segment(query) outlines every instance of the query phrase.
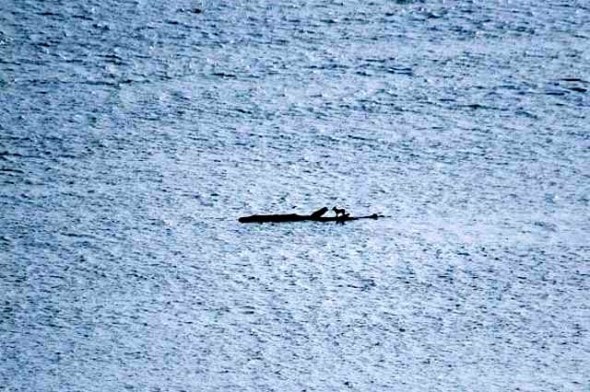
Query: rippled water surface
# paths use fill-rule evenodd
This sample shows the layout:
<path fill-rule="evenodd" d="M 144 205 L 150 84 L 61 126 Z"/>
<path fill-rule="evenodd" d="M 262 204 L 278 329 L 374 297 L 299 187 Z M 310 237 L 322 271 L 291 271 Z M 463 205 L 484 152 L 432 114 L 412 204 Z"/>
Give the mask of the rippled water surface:
<path fill-rule="evenodd" d="M 574 391 L 590 389 L 589 295 L 590 225 L 590 4 L 586 1 L 242 1 L 63 1 L 7 0 L 0 4 L 0 390 L 13 391 L 460 391 Z M 346 223 L 239 224 L 237 217 L 255 213 L 308 213 L 323 206 L 341 205 L 356 215 L 381 213 L 391 218 Z"/>

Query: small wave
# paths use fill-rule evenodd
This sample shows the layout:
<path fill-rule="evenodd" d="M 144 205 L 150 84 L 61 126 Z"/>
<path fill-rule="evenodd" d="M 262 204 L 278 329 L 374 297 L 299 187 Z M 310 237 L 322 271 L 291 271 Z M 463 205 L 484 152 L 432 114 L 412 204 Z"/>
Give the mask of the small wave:
<path fill-rule="evenodd" d="M 236 76 L 238 75 L 229 73 L 221 72 L 212 72 L 211 75 L 218 77 L 224 78 L 228 78 L 235 79 L 238 77 Z"/>
<path fill-rule="evenodd" d="M 584 93 L 588 91 L 589 90 L 583 87 L 575 86 L 567 87 L 567 89 L 576 92 Z"/>
<path fill-rule="evenodd" d="M 588 84 L 589 82 L 583 79 L 572 77 L 568 77 L 560 79 L 559 80 L 567 82 L 577 82 L 581 83 Z"/>

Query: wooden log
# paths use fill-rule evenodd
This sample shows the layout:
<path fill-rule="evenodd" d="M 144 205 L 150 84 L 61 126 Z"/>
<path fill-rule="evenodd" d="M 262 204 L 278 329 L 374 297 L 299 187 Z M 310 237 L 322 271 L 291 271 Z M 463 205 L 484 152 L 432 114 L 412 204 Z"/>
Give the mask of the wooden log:
<path fill-rule="evenodd" d="M 241 217 L 237 220 L 242 223 L 270 223 L 291 222 L 306 221 L 329 222 L 343 222 L 364 219 L 374 219 L 383 218 L 384 216 L 376 214 L 366 216 L 352 217 L 348 216 L 328 217 L 308 215 L 290 214 L 274 214 L 272 215 L 254 215 Z"/>
<path fill-rule="evenodd" d="M 311 214 L 312 217 L 319 217 L 326 214 L 325 213 L 329 210 L 328 209 L 327 207 L 322 207 L 322 208 L 316 211 Z"/>

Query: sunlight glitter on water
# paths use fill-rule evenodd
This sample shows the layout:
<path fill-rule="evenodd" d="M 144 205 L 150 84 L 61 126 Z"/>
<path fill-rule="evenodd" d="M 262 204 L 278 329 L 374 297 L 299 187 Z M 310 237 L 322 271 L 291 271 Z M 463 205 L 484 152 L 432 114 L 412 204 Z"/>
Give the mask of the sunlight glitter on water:
<path fill-rule="evenodd" d="M 588 364 L 588 199 L 589 9 L 581 4 L 495 1 L 482 4 L 443 1 L 307 2 L 202 2 L 178 1 L 166 2 L 25 2 L 0 4 L 0 279 L 2 294 L 0 385 L 9 391 L 196 390 L 530 390 L 585 390 Z M 379 213 L 392 218 L 335 225 L 310 222 L 280 225 L 241 225 L 237 217 L 257 213 L 309 213 L 323 206 L 340 205 L 356 215 Z"/>

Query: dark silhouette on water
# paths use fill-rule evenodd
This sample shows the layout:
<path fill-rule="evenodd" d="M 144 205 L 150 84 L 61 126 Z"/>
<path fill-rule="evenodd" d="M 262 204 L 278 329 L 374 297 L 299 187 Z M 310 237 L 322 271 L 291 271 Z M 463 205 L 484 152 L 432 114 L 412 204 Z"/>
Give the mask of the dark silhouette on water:
<path fill-rule="evenodd" d="M 327 206 L 322 208 L 316 211 L 311 214 L 312 217 L 320 217 L 325 214 L 328 210 Z"/>
<path fill-rule="evenodd" d="M 244 223 L 270 223 L 291 222 L 306 221 L 329 222 L 343 223 L 349 221 L 364 219 L 376 219 L 386 217 L 382 215 L 374 214 L 366 216 L 352 217 L 348 213 L 344 213 L 341 215 L 327 217 L 323 216 L 328 210 L 326 206 L 309 215 L 289 214 L 252 215 L 238 218 L 239 222 Z"/>
<path fill-rule="evenodd" d="M 350 214 L 346 214 L 346 210 L 342 208 L 343 209 L 337 208 L 335 205 L 332 209 L 335 213 L 337 217 L 340 216 L 345 216 Z"/>

